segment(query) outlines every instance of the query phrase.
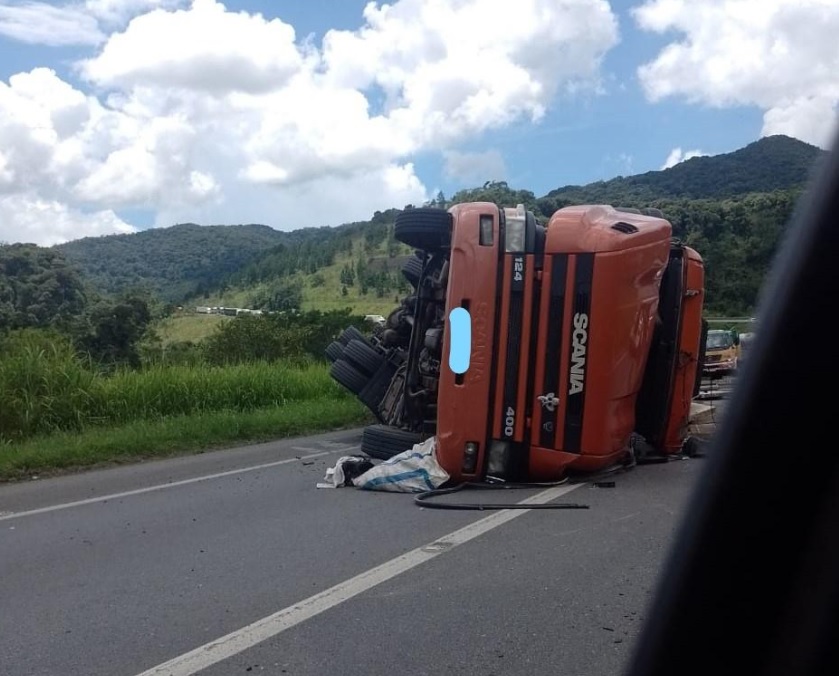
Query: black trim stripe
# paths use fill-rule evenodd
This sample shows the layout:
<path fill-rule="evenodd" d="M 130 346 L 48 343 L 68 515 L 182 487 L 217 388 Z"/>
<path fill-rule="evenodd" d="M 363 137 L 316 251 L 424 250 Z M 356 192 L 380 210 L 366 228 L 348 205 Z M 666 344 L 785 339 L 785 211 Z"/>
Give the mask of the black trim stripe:
<path fill-rule="evenodd" d="M 502 438 L 513 441 L 515 432 L 514 428 L 518 423 L 519 417 L 525 413 L 518 410 L 518 386 L 520 366 L 520 360 L 522 356 L 522 340 L 524 305 L 524 295 L 526 268 L 526 257 L 524 253 L 511 254 L 511 276 L 509 282 L 510 291 L 508 337 L 506 356 L 502 410 Z M 505 423 L 510 417 L 506 412 L 512 409 L 515 425 L 509 426 Z"/>
<path fill-rule="evenodd" d="M 569 335 L 571 339 L 568 352 L 569 358 L 569 376 L 566 412 L 565 416 L 563 450 L 572 453 L 580 453 L 587 385 L 586 379 L 591 331 L 590 315 L 593 274 L 594 254 L 586 253 L 576 255 L 576 264 L 574 290 L 574 304 Z M 578 330 L 575 325 L 575 318 L 575 317 L 585 315 L 585 360 L 581 363 L 574 363 L 574 335 Z M 574 380 L 581 385 L 581 389 L 572 394 L 572 369 L 580 376 Z"/>
<path fill-rule="evenodd" d="M 534 386 L 536 379 L 536 371 L 538 350 L 541 325 L 543 321 L 541 309 L 541 282 L 537 282 L 535 278 L 537 271 L 542 269 L 534 257 L 532 261 L 533 266 L 530 296 L 525 295 L 526 306 L 531 308 L 530 342 L 525 355 L 527 375 L 524 396 L 525 419 L 532 422 L 525 425 L 522 443 L 523 449 L 521 453 L 518 467 L 524 481 L 530 475 L 530 446 L 536 435 L 532 429 L 533 413 L 534 404 L 539 407 L 538 402 L 534 402 Z"/>
<path fill-rule="evenodd" d="M 486 406 L 488 411 L 485 443 L 481 473 L 486 475 L 489 462 L 489 451 L 493 437 L 494 417 L 492 413 L 495 409 L 498 374 L 498 357 L 499 353 L 498 338 L 500 334 L 502 288 L 504 268 L 504 244 L 506 236 L 506 222 L 503 209 L 499 209 L 498 216 L 498 236 L 495 243 L 498 253 L 496 273 L 494 327 L 492 337 L 493 343 L 491 352 L 489 397 Z"/>
<path fill-rule="evenodd" d="M 566 281 L 568 265 L 568 254 L 563 254 L 551 256 L 551 270 L 550 295 L 547 318 L 548 330 L 545 348 L 546 352 L 544 390 L 540 395 L 548 395 L 552 394 L 559 399 L 559 370 L 560 356 L 562 352 L 562 331 L 565 307 Z M 542 406 L 542 424 L 539 434 L 539 444 L 545 448 L 553 448 L 554 444 L 557 415 L 557 408 L 550 410 Z"/>

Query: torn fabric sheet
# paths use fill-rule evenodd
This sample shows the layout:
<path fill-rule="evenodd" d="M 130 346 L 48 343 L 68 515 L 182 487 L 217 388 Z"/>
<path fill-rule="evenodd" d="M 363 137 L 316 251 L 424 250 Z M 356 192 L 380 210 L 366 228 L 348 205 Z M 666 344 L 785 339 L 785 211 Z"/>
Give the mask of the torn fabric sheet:
<path fill-rule="evenodd" d="M 436 437 L 432 437 L 381 463 L 351 481 L 356 487 L 366 490 L 375 490 L 397 492 L 422 492 L 437 488 L 449 480 L 450 476 L 439 464 L 436 457 Z"/>

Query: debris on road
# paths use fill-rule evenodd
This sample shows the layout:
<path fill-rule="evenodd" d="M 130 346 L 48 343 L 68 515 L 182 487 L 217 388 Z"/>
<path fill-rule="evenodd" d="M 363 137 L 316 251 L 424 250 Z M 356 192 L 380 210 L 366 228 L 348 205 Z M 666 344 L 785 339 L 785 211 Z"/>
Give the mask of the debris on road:
<path fill-rule="evenodd" d="M 335 466 L 327 469 L 323 482 L 319 482 L 316 487 L 319 488 L 339 488 L 353 485 L 353 479 L 373 468 L 374 466 L 371 460 L 363 456 L 354 455 L 350 456 L 343 456 L 339 458 Z"/>
<path fill-rule="evenodd" d="M 436 436 L 416 444 L 411 448 L 388 459 L 353 480 L 355 486 L 364 490 L 379 490 L 393 492 L 417 493 L 436 489 L 446 483 L 450 477 L 437 461 L 436 452 Z"/>
<path fill-rule="evenodd" d="M 317 484 L 317 488 L 333 488 L 352 486 L 365 490 L 374 490 L 396 492 L 418 493 L 436 489 L 447 482 L 451 476 L 439 465 L 436 456 L 436 437 L 431 437 L 376 465 L 366 456 L 344 456 L 339 459 L 334 467 L 327 469 L 324 481 Z"/>

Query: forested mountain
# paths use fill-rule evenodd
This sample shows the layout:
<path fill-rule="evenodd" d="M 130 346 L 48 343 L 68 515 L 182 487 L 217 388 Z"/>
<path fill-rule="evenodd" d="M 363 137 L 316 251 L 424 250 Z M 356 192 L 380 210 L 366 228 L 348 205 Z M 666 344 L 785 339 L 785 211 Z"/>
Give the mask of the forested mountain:
<path fill-rule="evenodd" d="M 138 343 L 152 319 L 152 310 L 147 298 L 140 296 L 104 298 L 87 284 L 59 250 L 39 247 L 33 244 L 0 245 L 0 357 L 5 348 L 3 341 L 10 331 L 49 331 L 51 335 L 61 333 L 100 364 L 126 363 L 139 364 Z M 34 345 L 44 345 L 36 341 Z"/>
<path fill-rule="evenodd" d="M 332 309 L 345 305 L 377 312 L 403 289 L 398 267 L 408 250 L 393 240 L 392 225 L 399 209 L 376 213 L 371 220 L 334 227 L 306 228 L 283 233 L 261 225 L 227 226 L 178 225 L 139 233 L 78 240 L 57 247 L 96 289 L 110 293 L 142 286 L 169 302 L 210 302 L 233 298 L 239 304 L 270 309 L 297 307 Z M 674 225 L 674 233 L 699 250 L 707 263 L 707 308 L 714 313 L 741 313 L 753 310 L 758 291 L 796 202 L 824 151 L 786 136 L 771 136 L 729 154 L 689 159 L 671 168 L 579 186 L 564 186 L 539 197 L 524 189 L 515 189 L 502 182 L 493 182 L 446 197 L 440 193 L 433 203 L 445 207 L 463 201 L 484 200 L 507 206 L 523 203 L 544 223 L 556 209 L 572 204 L 601 203 L 630 207 L 655 206 L 662 209 Z"/>
<path fill-rule="evenodd" d="M 150 229 L 133 234 L 83 238 L 55 246 L 67 259 L 77 266 L 94 287 L 103 292 L 115 293 L 134 288 L 144 288 L 169 301 L 179 301 L 208 285 L 213 286 L 221 279 L 235 272 L 253 259 L 286 239 L 287 235 L 265 225 L 206 226 L 188 223 L 165 228 Z"/>
<path fill-rule="evenodd" d="M 565 186 L 550 192 L 544 197 L 580 203 L 596 203 L 606 201 L 617 201 L 653 200 L 671 197 L 694 199 L 721 199 L 747 193 L 761 193 L 798 188 L 806 181 L 816 163 L 826 153 L 816 147 L 786 136 L 778 135 L 764 138 L 732 153 L 691 158 L 668 169 L 593 183 L 585 186 Z"/>
<path fill-rule="evenodd" d="M 86 291 L 78 273 L 66 260 L 60 252 L 27 244 L 0 245 L 0 328 L 14 329 L 60 325 L 70 321 L 82 312 L 87 302 Z"/>

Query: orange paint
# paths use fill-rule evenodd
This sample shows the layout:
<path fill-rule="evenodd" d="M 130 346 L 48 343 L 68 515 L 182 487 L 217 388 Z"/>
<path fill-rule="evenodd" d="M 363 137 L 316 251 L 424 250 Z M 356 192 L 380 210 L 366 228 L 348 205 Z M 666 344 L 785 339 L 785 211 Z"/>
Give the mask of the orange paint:
<path fill-rule="evenodd" d="M 685 292 L 682 304 L 682 319 L 679 338 L 679 354 L 676 367 L 671 405 L 669 413 L 663 452 L 671 454 L 680 452 L 682 444 L 687 432 L 691 404 L 696 378 L 702 376 L 696 372 L 699 356 L 704 295 L 704 266 L 701 256 L 693 249 L 685 246 L 684 285 Z"/>
<path fill-rule="evenodd" d="M 485 476 L 488 449 L 494 440 L 506 439 L 517 444 L 529 480 L 543 481 L 561 478 L 567 470 L 596 471 L 621 460 L 627 454 L 630 435 L 634 431 L 638 393 L 643 381 L 655 325 L 662 277 L 669 260 L 672 227 L 665 219 L 621 212 L 603 205 L 570 207 L 557 211 L 549 221 L 544 239 L 543 268 L 537 272 L 534 251 L 505 253 L 500 224 L 504 214 L 488 202 L 452 206 L 453 234 L 445 314 L 467 302 L 472 319 L 472 361 L 461 381 L 443 364 L 438 395 L 438 460 L 455 481 L 481 479 Z M 686 357 L 672 382 L 679 395 L 671 397 L 665 447 L 669 453 L 680 448 L 692 395 L 700 337 L 704 279 L 701 256 L 685 248 L 685 289 L 700 291 L 685 298 L 678 342 Z M 464 448 L 467 442 L 480 444 L 476 472 L 463 473 Z M 493 216 L 493 246 L 479 245 L 479 223 L 481 215 Z M 449 355 L 449 334 L 444 337 L 444 355 Z M 535 352 L 530 343 L 536 331 Z"/>

